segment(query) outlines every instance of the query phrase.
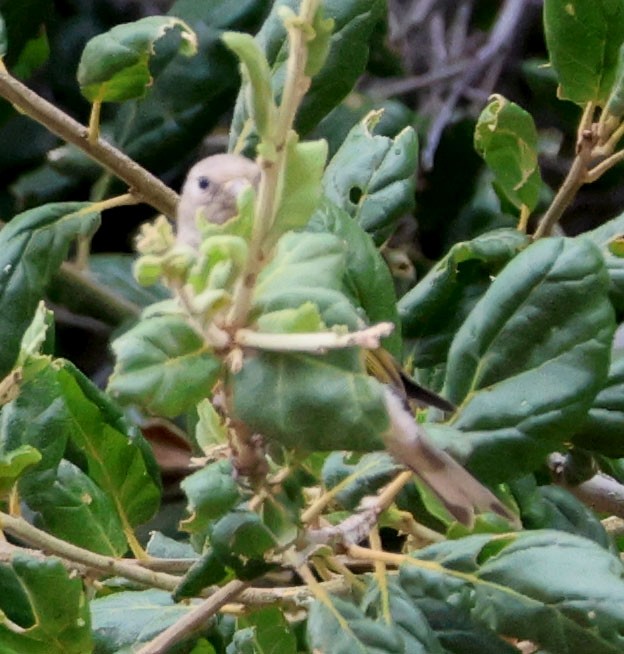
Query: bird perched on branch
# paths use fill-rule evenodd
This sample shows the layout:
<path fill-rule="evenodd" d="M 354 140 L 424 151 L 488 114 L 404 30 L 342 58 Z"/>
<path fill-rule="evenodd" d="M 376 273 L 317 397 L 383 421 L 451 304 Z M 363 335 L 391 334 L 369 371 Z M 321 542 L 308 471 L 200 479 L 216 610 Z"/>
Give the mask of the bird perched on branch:
<path fill-rule="evenodd" d="M 433 445 L 426 436 L 424 428 L 415 421 L 409 407 L 408 400 L 412 399 L 421 404 L 432 405 L 446 412 L 452 412 L 455 408 L 450 402 L 421 386 L 403 372 L 394 358 L 384 348 L 366 351 L 366 370 L 383 384 L 385 407 L 389 417 L 390 426 L 382 437 L 387 449 L 395 458 L 408 467 L 432 489 L 454 517 L 462 523 L 470 525 L 474 520 L 475 509 L 494 512 L 517 524 L 517 520 L 492 492 L 484 486 L 448 454 Z M 255 163 L 241 156 L 232 154 L 221 154 L 205 158 L 191 168 L 183 187 L 177 215 L 177 242 L 198 248 L 201 238 L 197 220 L 221 224 L 236 215 L 236 202 L 238 196 L 245 187 L 258 185 L 261 172 Z"/>

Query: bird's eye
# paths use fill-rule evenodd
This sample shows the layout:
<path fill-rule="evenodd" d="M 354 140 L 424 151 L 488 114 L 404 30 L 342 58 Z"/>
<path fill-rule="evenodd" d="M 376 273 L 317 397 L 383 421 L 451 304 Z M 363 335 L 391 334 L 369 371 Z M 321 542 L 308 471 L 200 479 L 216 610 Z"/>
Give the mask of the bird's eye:
<path fill-rule="evenodd" d="M 209 188 L 210 184 L 210 179 L 204 176 L 202 176 L 198 178 L 198 185 L 201 190 L 205 190 Z"/>

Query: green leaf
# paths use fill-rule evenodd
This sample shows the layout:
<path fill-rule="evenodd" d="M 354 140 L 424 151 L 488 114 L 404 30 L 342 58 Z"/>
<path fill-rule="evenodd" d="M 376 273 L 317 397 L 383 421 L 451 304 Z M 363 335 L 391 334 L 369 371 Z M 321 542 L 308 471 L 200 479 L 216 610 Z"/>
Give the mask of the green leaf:
<path fill-rule="evenodd" d="M 197 558 L 196 552 L 189 543 L 183 542 L 167 536 L 158 531 L 152 531 L 148 542 L 146 548 L 147 553 L 151 556 L 157 558 L 182 559 L 184 558 L 193 560 Z"/>
<path fill-rule="evenodd" d="M 144 96 L 152 81 L 149 69 L 149 60 L 154 51 L 154 43 L 162 37 L 169 30 L 179 27 L 181 38 L 179 49 L 182 54 L 190 56 L 197 52 L 197 40 L 194 32 L 184 21 L 170 16 L 150 16 L 134 22 L 118 25 L 107 32 L 93 37 L 86 45 L 82 53 L 77 74 L 77 78 L 83 94 L 90 102 L 119 102 Z"/>
<path fill-rule="evenodd" d="M 523 524 L 528 529 L 556 529 L 588 538 L 607 550 L 611 548 L 610 539 L 596 514 L 564 488 L 555 485 L 537 486 L 532 475 L 510 483 L 514 497 L 520 509 Z"/>
<path fill-rule="evenodd" d="M 346 266 L 346 254 L 344 242 L 332 234 L 293 233 L 289 232 L 280 239 L 273 259 L 263 270 L 259 277 L 254 294 L 254 308 L 256 313 L 263 314 L 284 309 L 298 309 L 306 303 L 312 303 L 317 306 L 324 323 L 329 326 L 340 324 L 355 330 L 362 323 L 355 309 L 341 292 Z"/>
<path fill-rule="evenodd" d="M 48 59 L 50 54 L 50 48 L 46 32 L 42 30 L 41 33 L 27 41 L 19 55 L 19 57 L 11 69 L 12 74 L 19 79 L 28 79 L 39 69 L 43 66 Z"/>
<path fill-rule="evenodd" d="M 7 52 L 8 48 L 8 43 L 6 25 L 4 19 L 0 13 L 0 59 L 3 59 Z"/>
<path fill-rule="evenodd" d="M 170 292 L 161 285 L 153 285 L 148 288 L 141 286 L 136 282 L 132 271 L 136 256 L 124 254 L 92 254 L 89 258 L 89 272 L 99 282 L 107 287 L 111 291 L 141 308 L 170 297 Z"/>
<path fill-rule="evenodd" d="M 267 333 L 301 333 L 322 331 L 324 327 L 318 308 L 312 303 L 308 302 L 295 309 L 285 309 L 264 314 L 259 317 L 257 321 L 257 325 L 260 332 Z"/>
<path fill-rule="evenodd" d="M 190 653 L 191 654 L 218 654 L 217 651 L 212 644 L 205 639 L 201 637 L 194 646 Z"/>
<path fill-rule="evenodd" d="M 307 627 L 307 638 L 310 649 L 331 654 L 336 654 L 346 652 L 376 654 L 405 653 L 404 644 L 396 626 L 368 618 L 357 606 L 333 596 L 331 608 L 317 600 L 310 608 Z"/>
<path fill-rule="evenodd" d="M 288 287 L 324 288 L 340 290 L 346 262 L 346 256 L 343 244 L 337 237 L 331 234 L 287 233 L 279 241 L 276 252 L 271 262 L 263 269 L 256 287 L 256 301 L 260 303 L 265 296 L 280 293 Z"/>
<path fill-rule="evenodd" d="M 88 474 L 111 498 L 123 523 L 135 526 L 148 520 L 158 508 L 160 496 L 153 455 L 142 436 L 130 429 L 118 407 L 101 391 L 68 361 L 59 372 L 59 385 L 68 410 L 72 428 L 71 437 L 73 444 L 80 448 L 87 461 Z"/>
<path fill-rule="evenodd" d="M 621 651 L 624 641 L 621 630 L 624 619 L 624 583 L 622 563 L 595 543 L 578 536 L 550 530 L 544 530 L 506 536 L 471 536 L 458 541 L 449 541 L 420 550 L 413 562 L 400 566 L 399 583 L 420 607 L 425 608 L 424 597 L 442 598 L 460 614 L 498 633 L 521 640 L 529 640 L 549 652 L 585 651 L 594 654 L 614 654 Z M 418 561 L 427 562 L 425 568 Z"/>
<path fill-rule="evenodd" d="M 442 647 L 431 626 L 419 608 L 394 578 L 388 578 L 387 598 L 392 622 L 397 628 L 404 642 L 404 651 L 413 654 L 446 654 L 447 650 Z M 379 585 L 371 580 L 369 587 L 362 603 L 362 607 L 368 615 L 382 616 L 382 597 Z"/>
<path fill-rule="evenodd" d="M 310 77 L 313 77 L 322 70 L 330 50 L 331 44 L 331 36 L 336 22 L 331 18 L 324 18 L 324 7 L 321 2 L 312 22 L 312 28 L 314 32 L 314 39 L 307 41 L 308 55 L 306 65 L 305 74 Z"/>
<path fill-rule="evenodd" d="M 271 73 L 268 62 L 262 50 L 251 35 L 237 32 L 228 32 L 221 36 L 226 46 L 236 54 L 240 61 L 244 87 L 246 91 L 247 112 L 251 115 L 259 135 L 263 139 L 271 140 L 272 135 L 271 131 L 276 127 L 277 109 L 274 102 L 271 86 Z"/>
<path fill-rule="evenodd" d="M 624 214 L 606 222 L 595 229 L 584 233 L 585 237 L 591 239 L 600 249 L 606 262 L 607 270 L 609 275 L 610 285 L 609 295 L 619 319 L 624 313 L 624 260 L 611 250 L 610 244 L 624 234 Z"/>
<path fill-rule="evenodd" d="M 113 124 L 114 140 L 129 156 L 156 173 L 171 172 L 183 161 L 188 161 L 189 154 L 195 151 L 203 136 L 211 132 L 224 113 L 231 109 L 232 99 L 238 91 L 240 83 L 236 58 L 229 52 L 221 40 L 223 30 L 249 31 L 260 21 L 266 11 L 266 0 L 243 0 L 233 3 L 229 0 L 214 0 L 198 3 L 194 0 L 176 0 L 168 14 L 184 21 L 194 29 L 198 40 L 198 53 L 193 59 L 179 55 L 174 43 L 168 43 L 173 39 L 162 39 L 151 68 L 155 83 L 147 96 L 139 101 L 130 101 L 120 106 Z"/>
<path fill-rule="evenodd" d="M 220 461 L 211 464 L 186 477 L 181 483 L 181 487 L 188 499 L 188 506 L 191 516 L 181 523 L 181 528 L 192 533 L 197 533 L 205 531 L 209 523 L 223 516 L 242 500 L 241 490 L 235 480 L 232 465 L 229 461 Z"/>
<path fill-rule="evenodd" d="M 131 648 L 151 640 L 161 632 L 189 613 L 195 606 L 191 603 L 174 603 L 170 593 L 162 590 L 151 589 L 140 591 L 123 591 L 104 597 L 94 599 L 90 604 L 95 651 L 99 654 L 113 654 L 125 647 Z"/>
<path fill-rule="evenodd" d="M 46 287 L 66 256 L 72 241 L 78 236 L 91 234 L 99 223 L 99 214 L 90 210 L 90 203 L 58 203 L 41 206 L 16 216 L 0 231 L 0 306 L 2 341 L 0 352 L 0 378 L 4 377 L 13 366 L 18 354 L 18 349 L 23 333 L 32 320 L 39 301 L 43 296 Z"/>
<path fill-rule="evenodd" d="M 448 356 L 445 396 L 459 407 L 445 436 L 432 424 L 430 433 L 447 445 L 479 475 L 491 481 L 500 480 L 532 470 L 541 463 L 543 456 L 572 436 L 606 379 L 614 326 L 613 312 L 607 296 L 607 278 L 603 258 L 595 245 L 583 237 L 575 239 L 551 238 L 536 242 L 518 255 L 501 272 L 456 334 Z"/>
<path fill-rule="evenodd" d="M 328 165 L 323 178 L 323 189 L 328 199 L 351 215 L 367 232 L 371 233 L 377 243 L 383 242 L 393 230 L 397 220 L 414 207 L 415 174 L 418 164 L 418 143 L 415 131 L 410 127 L 404 129 L 393 139 L 373 134 L 373 130 L 380 117 L 379 112 L 373 112 L 352 129 Z"/>
<path fill-rule="evenodd" d="M 41 454 L 34 448 L 28 445 L 23 445 L 9 452 L 0 454 L 0 496 L 4 495 L 9 492 L 25 469 L 40 462 L 41 458 Z"/>
<path fill-rule="evenodd" d="M 0 414 L 0 448 L 5 455 L 23 446 L 34 447 L 41 455 L 41 461 L 35 466 L 25 471 L 20 480 L 20 494 L 25 501 L 29 493 L 53 484 L 57 468 L 64 454 L 68 440 L 68 431 L 66 427 L 66 413 L 62 405 L 58 400 L 59 393 L 57 384 L 56 373 L 50 366 L 45 365 L 36 375 L 25 368 L 26 377 L 17 398 L 5 406 Z"/>
<path fill-rule="evenodd" d="M 612 362 L 609 372 L 607 381 L 596 397 L 585 419 L 574 434 L 573 442 L 580 447 L 614 458 L 624 457 L 624 358 L 619 358 Z"/>
<path fill-rule="evenodd" d="M 77 546 L 108 556 L 120 557 L 128 550 L 122 523 L 117 512 L 114 499 L 108 492 L 97 485 L 75 465 L 63 460 L 57 468 L 54 483 L 39 488 L 35 487 L 24 497 L 30 509 L 37 512 L 39 527 Z"/>
<path fill-rule="evenodd" d="M 121 402 L 138 404 L 155 414 L 172 417 L 183 413 L 209 395 L 221 369 L 221 363 L 205 346 L 203 338 L 179 315 L 152 315 L 143 319 L 113 342 L 112 347 L 116 357 L 116 365 L 109 381 L 108 392 Z"/>
<path fill-rule="evenodd" d="M 503 194 L 506 199 L 519 209 L 525 206 L 530 211 L 534 210 L 538 202 L 542 183 L 538 163 L 538 135 L 533 119 L 529 113 L 514 103 L 499 95 L 494 95 L 479 117 L 475 130 L 475 147 L 494 174 L 496 186 Z"/>
<path fill-rule="evenodd" d="M 2 563 L 0 577 L 13 576 L 13 581 L 8 587 L 4 582 L 0 606 L 1 611 L 11 618 L 15 609 L 11 605 L 17 602 L 32 616 L 28 623 L 8 624 L 0 617 L 0 637 L 1 651 L 10 654 L 82 654 L 92 651 L 93 644 L 91 635 L 89 607 L 83 592 L 81 578 L 70 578 L 70 574 L 58 560 L 51 558 L 43 560 L 22 554 L 16 554 L 11 560 L 10 564 Z"/>
<path fill-rule="evenodd" d="M 228 577 L 228 571 L 221 559 L 217 556 L 211 547 L 206 553 L 196 560 L 180 580 L 173 593 L 173 597 L 175 601 L 179 601 L 184 598 L 198 596 L 202 590 L 210 586 L 221 583 Z"/>
<path fill-rule="evenodd" d="M 62 360 L 52 361 L 45 357 L 34 357 L 24 367 L 24 381 L 20 395 L 2 410 L 0 428 L 0 444 L 5 452 L 22 445 L 29 445 L 41 452 L 41 461 L 23 474 L 19 482 L 20 495 L 25 502 L 41 513 L 47 526 L 57 536 L 71 540 L 76 537 L 80 544 L 92 543 L 95 550 L 118 555 L 126 551 L 119 530 L 119 523 L 127 530 L 151 517 L 158 506 L 160 495 L 154 461 L 142 437 L 131 431 L 121 413 L 102 392 L 68 362 Z M 62 462 L 63 457 L 72 459 L 89 473 L 90 481 L 68 464 Z M 89 495 L 91 500 L 81 507 Z"/>
<path fill-rule="evenodd" d="M 33 319 L 23 335 L 20 348 L 20 354 L 17 361 L 17 366 L 23 366 L 46 349 L 53 349 L 54 319 L 54 314 L 46 308 L 44 301 L 40 301 Z"/>
<path fill-rule="evenodd" d="M 592 101 L 604 107 L 613 85 L 620 47 L 624 39 L 624 3 L 620 0 L 597 0 L 591 3 L 584 0 L 544 0 L 544 24 L 546 40 L 551 63 L 559 78 L 559 97 L 581 104 Z"/>
<path fill-rule="evenodd" d="M 23 79 L 25 54 L 36 40 L 42 37 L 42 32 L 49 31 L 50 23 L 54 13 L 54 4 L 49 0 L 25 0 L 21 2 L 14 0 L 5 0 L 2 4 L 1 11 L 4 22 L 6 56 L 4 62 L 14 76 L 19 72 L 18 78 Z"/>
<path fill-rule="evenodd" d="M 514 229 L 501 229 L 487 233 L 472 240 L 455 244 L 444 258 L 439 261 L 418 284 L 402 297 L 398 304 L 404 336 L 416 340 L 411 354 L 417 367 L 429 367 L 445 362 L 453 338 L 478 300 L 489 287 L 492 280 L 508 262 L 530 243 L 529 238 Z"/>
<path fill-rule="evenodd" d="M 327 156 L 327 145 L 325 141 L 312 141 L 301 143 L 292 136 L 287 143 L 285 170 L 282 191 L 282 199 L 269 235 L 269 242 L 276 241 L 286 232 L 302 228 L 307 224 L 321 197 L 321 180 Z"/>
<path fill-rule="evenodd" d="M 232 569 L 239 579 L 252 579 L 269 570 L 272 565 L 265 560 L 265 555 L 275 548 L 277 544 L 273 535 L 263 523 L 257 513 L 247 510 L 237 510 L 227 514 L 215 523 L 210 533 L 210 543 L 217 558 L 225 565 Z"/>
<path fill-rule="evenodd" d="M 281 611 L 278 607 L 274 606 L 252 612 L 238 619 L 237 624 L 238 629 L 249 629 L 252 635 L 249 642 L 252 648 L 251 650 L 235 650 L 238 651 L 249 651 L 254 653 L 271 654 L 297 654 L 298 650 L 296 639 L 289 624 Z"/>
<path fill-rule="evenodd" d="M 615 74 L 615 80 L 605 107 L 605 111 L 620 119 L 624 113 L 624 47 L 621 46 L 619 53 L 618 62 Z"/>
<path fill-rule="evenodd" d="M 361 354 L 355 349 L 321 356 L 261 353 L 246 359 L 241 371 L 233 376 L 234 410 L 238 417 L 255 430 L 279 441 L 284 445 L 310 451 L 329 449 L 381 449 L 379 436 L 388 425 L 380 385 L 365 374 Z M 329 326 L 338 324 L 354 329 L 363 324 L 354 308 L 340 291 L 345 270 L 345 252 L 343 243 L 332 233 L 289 233 L 280 238 L 275 257 L 260 275 L 254 299 L 256 311 L 264 314 L 290 308 L 297 309 L 310 301 L 317 306 L 324 323 Z"/>
<path fill-rule="evenodd" d="M 366 374 L 359 351 L 332 352 L 323 356 L 263 353 L 245 360 L 241 371 L 233 376 L 234 414 L 253 430 L 278 441 L 286 447 L 303 451 L 327 451 L 339 449 L 366 451 L 383 449 L 380 436 L 387 429 L 388 423 L 381 385 Z"/>
<path fill-rule="evenodd" d="M 204 398 L 197 406 L 198 421 L 195 433 L 195 438 L 198 445 L 205 454 L 208 454 L 212 447 L 216 445 L 222 445 L 227 443 L 228 439 L 228 433 L 227 428 L 223 419 L 216 410 L 210 400 Z"/>
<path fill-rule="evenodd" d="M 322 478 L 323 484 L 328 490 L 333 489 L 340 484 L 342 486 L 335 496 L 336 501 L 345 508 L 354 511 L 364 497 L 375 495 L 382 486 L 388 483 L 401 467 L 391 456 L 385 453 L 376 452 L 358 457 L 340 452 L 333 452 L 325 460 L 322 470 Z"/>
<path fill-rule="evenodd" d="M 362 308 L 370 324 L 381 322 L 392 322 L 396 327 L 393 333 L 383 341 L 383 346 L 396 357 L 400 359 L 402 345 L 396 299 L 392 277 L 385 261 L 375 246 L 371 236 L 343 210 L 325 199 L 314 214 L 306 230 L 313 232 L 330 232 L 340 238 L 347 248 L 346 269 L 343 278 L 343 290 L 354 306 Z"/>
<path fill-rule="evenodd" d="M 323 67 L 314 77 L 297 115 L 296 128 L 300 135 L 306 134 L 349 93 L 365 69 L 369 54 L 369 47 L 372 31 L 385 10 L 385 3 L 381 0 L 325 0 L 323 7 L 324 20 L 333 20 L 334 28 L 329 40 L 329 49 Z M 298 9 L 299 0 L 281 0 L 273 4 L 271 12 L 256 38 L 272 67 L 274 95 L 278 97 L 282 95 L 287 54 L 286 31 L 280 14 L 283 7 Z M 232 146 L 236 143 L 248 118 L 244 99 L 246 91 L 243 87 L 237 101 L 231 128 L 230 142 Z M 324 34 L 316 44 L 312 41 L 312 71 L 320 63 L 326 43 Z"/>

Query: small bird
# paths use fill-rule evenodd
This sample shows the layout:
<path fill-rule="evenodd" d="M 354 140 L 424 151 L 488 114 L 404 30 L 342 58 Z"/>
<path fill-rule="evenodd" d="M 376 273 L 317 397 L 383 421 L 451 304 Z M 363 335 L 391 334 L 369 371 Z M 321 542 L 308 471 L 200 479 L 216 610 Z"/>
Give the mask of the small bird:
<path fill-rule="evenodd" d="M 238 195 L 248 186 L 257 186 L 260 178 L 260 170 L 256 163 L 242 156 L 231 154 L 218 154 L 203 159 L 193 166 L 188 173 L 182 191 L 177 213 L 177 243 L 185 244 L 197 249 L 201 240 L 201 235 L 197 221 L 202 220 L 218 224 L 222 224 L 236 215 Z"/>
<path fill-rule="evenodd" d="M 455 407 L 444 398 L 422 387 L 402 371 L 395 359 L 384 348 L 365 352 L 366 371 L 383 384 L 384 401 L 390 424 L 388 430 L 382 437 L 388 451 L 399 461 L 408 467 L 433 490 L 453 516 L 463 524 L 473 525 L 475 509 L 497 513 L 518 526 L 517 519 L 501 501 L 448 454 L 431 443 L 424 432 L 424 428 L 415 421 L 407 401 L 412 399 L 421 404 L 432 405 L 447 413 L 455 411 Z M 242 156 L 231 154 L 220 154 L 205 158 L 191 168 L 183 187 L 177 215 L 177 242 L 198 248 L 201 241 L 198 219 L 221 224 L 236 215 L 236 202 L 238 194 L 248 186 L 258 186 L 260 171 L 258 165 Z"/>

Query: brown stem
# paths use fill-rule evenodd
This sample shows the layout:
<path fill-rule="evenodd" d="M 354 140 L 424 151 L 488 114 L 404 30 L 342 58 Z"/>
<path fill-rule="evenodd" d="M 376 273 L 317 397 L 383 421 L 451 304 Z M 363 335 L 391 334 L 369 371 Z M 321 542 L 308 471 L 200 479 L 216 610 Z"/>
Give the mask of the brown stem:
<path fill-rule="evenodd" d="M 554 483 L 566 489 L 587 506 L 598 512 L 602 512 L 622 518 L 624 517 L 624 485 L 605 473 L 599 472 L 588 479 L 577 484 L 569 482 L 566 478 L 566 470 L 568 463 L 566 457 L 559 453 L 552 453 L 548 459 L 548 463 Z"/>
<path fill-rule="evenodd" d="M 550 206 L 540 221 L 533 237 L 536 240 L 545 236 L 549 236 L 564 212 L 571 203 L 578 191 L 585 182 L 587 170 L 587 157 L 581 152 L 576 156 L 572 165 L 563 183 Z"/>
<path fill-rule="evenodd" d="M 171 592 L 176 588 L 180 580 L 177 576 L 151 571 L 125 561 L 95 553 L 67 542 L 38 529 L 23 519 L 0 512 L 0 528 L 22 540 L 47 552 L 51 552 L 67 560 L 110 575 L 118 575 L 149 587 L 160 588 Z"/>
<path fill-rule="evenodd" d="M 64 262 L 56 275 L 57 279 L 61 281 L 66 292 L 71 292 L 75 300 L 79 297 L 84 312 L 93 316 L 110 325 L 116 326 L 127 320 L 136 320 L 140 315 L 141 307 L 113 292 L 100 283 L 87 271 L 81 271 L 72 263 Z"/>
<path fill-rule="evenodd" d="M 166 654 L 172 646 L 199 629 L 205 626 L 206 622 L 216 614 L 220 608 L 238 595 L 248 586 L 248 582 L 233 580 L 218 590 L 196 607 L 192 608 L 186 615 L 161 633 L 155 638 L 140 649 L 138 654 Z"/>
<path fill-rule="evenodd" d="M 101 139 L 91 142 L 87 138 L 88 132 L 87 128 L 44 99 L 6 72 L 0 69 L 0 95 L 13 104 L 17 110 L 38 122 L 65 141 L 76 146 L 112 173 L 127 183 L 142 200 L 167 216 L 175 216 L 178 199 L 177 194 L 154 176 L 116 148 Z"/>

